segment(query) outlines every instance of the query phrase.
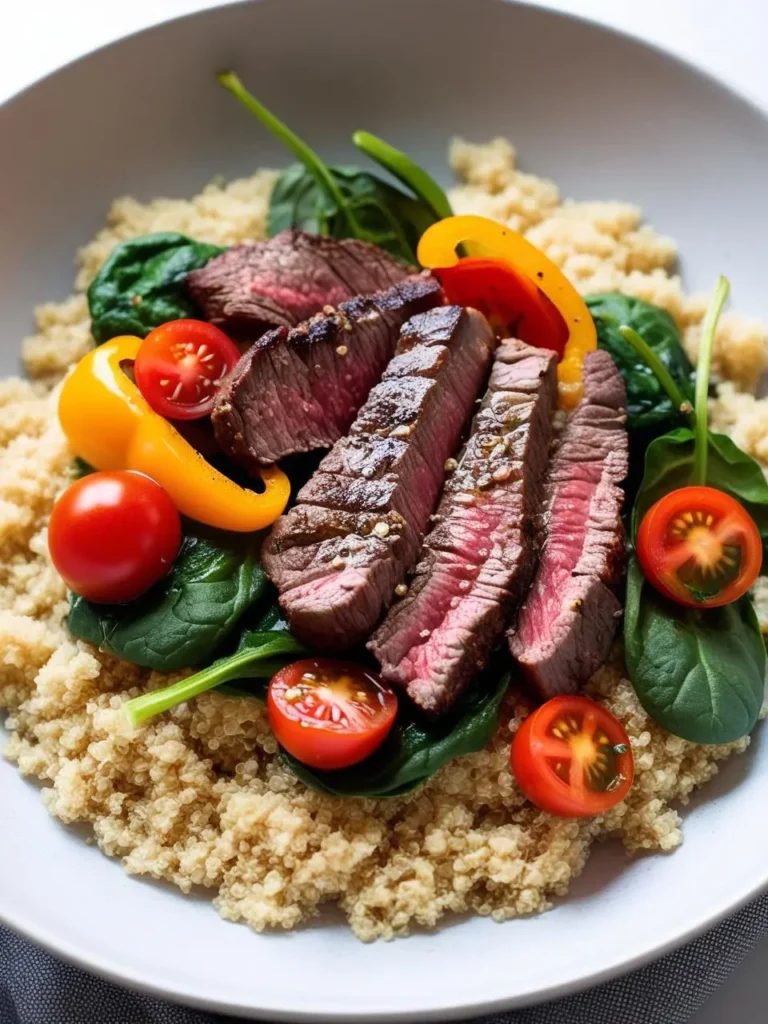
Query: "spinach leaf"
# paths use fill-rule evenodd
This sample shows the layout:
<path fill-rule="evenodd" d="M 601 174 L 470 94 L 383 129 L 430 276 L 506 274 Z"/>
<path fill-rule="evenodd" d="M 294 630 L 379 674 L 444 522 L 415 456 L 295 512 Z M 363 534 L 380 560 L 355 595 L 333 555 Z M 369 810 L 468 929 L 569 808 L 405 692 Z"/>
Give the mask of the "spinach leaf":
<path fill-rule="evenodd" d="M 68 623 L 73 634 L 130 662 L 161 671 L 173 671 L 205 662 L 231 631 L 243 613 L 254 604 L 264 591 L 267 580 L 258 560 L 261 536 L 220 533 L 195 524 L 188 525 L 182 548 L 169 575 L 139 599 L 123 605 L 96 605 L 73 594 Z"/>
<path fill-rule="evenodd" d="M 764 549 L 768 549 L 768 482 L 759 464 L 725 435 L 709 432 L 709 452 L 707 464 L 707 484 L 729 494 L 740 502 L 753 518 L 763 539 Z M 662 497 L 674 490 L 692 484 L 694 475 L 694 435 L 688 428 L 680 428 L 653 441 L 646 452 L 643 483 L 636 497 L 632 518 L 632 532 L 634 536 L 646 512 Z"/>
<path fill-rule="evenodd" d="M 427 722 L 417 717 L 413 707 L 402 702 L 396 723 L 384 744 L 366 761 L 345 769 L 323 772 L 307 767 L 282 750 L 283 760 L 308 787 L 324 793 L 339 796 L 377 798 L 403 796 L 418 787 L 452 759 L 481 750 L 489 742 L 497 726 L 499 710 L 509 683 L 510 673 L 497 667 L 486 672 L 472 689 L 464 694 L 451 714 L 436 722 Z"/>
<path fill-rule="evenodd" d="M 679 332 L 672 318 L 663 310 L 639 299 L 617 293 L 605 293 L 585 297 L 585 301 L 594 319 L 598 337 L 598 346 L 610 353 L 625 383 L 628 402 L 628 430 L 633 431 L 647 431 L 652 437 L 681 423 L 683 418 L 679 410 L 674 407 L 656 376 L 647 364 L 622 337 L 618 327 L 625 325 L 634 329 L 653 350 L 670 373 L 682 392 L 689 400 L 693 399 L 693 368 L 683 348 Z"/>
<path fill-rule="evenodd" d="M 418 199 L 431 211 L 434 219 L 438 220 L 452 216 L 453 212 L 448 198 L 443 190 L 431 176 L 405 153 L 397 149 L 382 139 L 366 131 L 358 131 L 353 134 L 353 142 L 360 150 L 382 166 L 413 192 Z"/>
<path fill-rule="evenodd" d="M 288 635 L 290 630 L 277 601 L 277 592 L 269 585 L 271 599 L 266 596 L 256 606 L 259 612 L 254 621 L 253 615 L 248 611 L 241 621 L 241 631 L 234 648 L 230 649 L 225 644 L 221 649 L 221 656 L 216 660 L 216 664 L 225 663 L 229 658 L 259 646 L 258 636 L 270 633 Z M 268 681 L 283 663 L 274 667 L 267 665 L 263 673 L 244 671 L 236 677 L 232 675 L 226 682 L 216 684 L 220 691 L 241 697 L 265 701 Z M 295 653 L 306 653 L 297 639 Z"/>
<path fill-rule="evenodd" d="M 729 743 L 748 733 L 756 722 L 764 699 L 766 652 L 754 608 L 748 595 L 724 607 L 690 608 L 664 598 L 644 577 L 638 561 L 633 557 L 628 571 L 624 633 L 626 663 L 638 697 L 649 715 L 671 732 L 693 742 L 712 744 Z M 633 508 L 632 534 L 652 505 L 668 493 L 692 484 L 713 486 L 732 495 L 748 509 L 764 532 L 768 526 L 768 487 L 759 466 L 727 438 L 709 431 L 707 417 L 709 372 L 715 329 L 729 290 L 728 280 L 720 275 L 704 318 L 695 390 L 694 429 L 678 429 L 651 442 L 646 453 L 645 474 Z M 641 333 L 623 327 L 620 333 L 651 368 L 658 360 Z M 655 365 L 655 374 L 673 407 L 682 403 L 674 380 L 670 380 L 663 366 Z"/>
<path fill-rule="evenodd" d="M 315 151 L 248 91 L 235 73 L 226 70 L 217 76 L 220 83 L 280 141 L 294 154 L 301 164 L 290 168 L 279 177 L 271 198 L 269 221 L 270 235 L 290 226 L 341 238 L 356 238 L 376 244 L 408 262 L 416 264 L 416 246 L 421 233 L 439 218 L 423 190 L 428 177 L 424 172 L 414 178 L 412 162 L 397 161 L 398 169 L 418 184 L 416 199 L 371 174 L 354 167 L 328 167 Z M 384 156 L 388 159 L 398 152 L 388 147 Z M 434 184 L 430 195 L 434 200 L 440 188 Z M 381 153 L 382 141 L 374 139 Z"/>
<path fill-rule="evenodd" d="M 359 230 L 356 236 L 373 242 L 403 260 L 416 264 L 416 250 L 420 236 L 436 219 L 427 206 L 367 172 L 351 166 L 332 166 L 328 169 L 347 205 L 343 208 L 330 196 L 314 175 L 300 163 L 290 167 L 279 176 L 271 195 L 268 222 L 269 235 L 274 235 L 287 228 L 297 228 L 338 238 L 349 237 L 348 212 L 352 211 Z"/>
<path fill-rule="evenodd" d="M 195 241 L 179 233 L 163 232 L 138 237 L 119 244 L 105 262 L 89 287 L 87 295 L 92 322 L 92 333 L 97 345 L 122 334 L 144 337 L 153 328 L 170 320 L 199 316 L 199 311 L 185 290 L 184 281 L 188 273 L 203 266 L 213 257 L 224 251 L 220 246 Z"/>
<path fill-rule="evenodd" d="M 70 465 L 69 472 L 69 477 L 73 482 L 81 479 L 95 472 L 93 467 L 79 456 L 75 456 Z"/>
<path fill-rule="evenodd" d="M 511 677 L 508 670 L 491 669 L 461 699 L 452 713 L 434 724 L 418 717 L 412 705 L 401 704 L 396 723 L 383 746 L 364 762 L 346 769 L 329 772 L 316 771 L 299 762 L 283 750 L 281 754 L 286 764 L 309 787 L 329 795 L 371 797 L 393 797 L 405 795 L 419 786 L 453 758 L 480 750 L 488 743 L 496 728 L 499 710 Z M 288 630 L 275 603 L 262 616 L 255 629 L 243 631 L 235 650 L 201 671 L 161 689 L 144 694 L 125 703 L 124 712 L 135 727 L 158 714 L 218 686 L 225 693 L 248 699 L 265 700 L 267 681 L 286 664 L 309 653 Z"/>
<path fill-rule="evenodd" d="M 272 632 L 289 631 L 289 626 L 277 601 L 277 591 L 272 586 L 273 596 L 273 601 L 267 605 L 266 609 L 262 609 L 257 622 L 253 626 L 254 631 L 259 632 Z"/>
<path fill-rule="evenodd" d="M 234 653 L 221 658 L 205 669 L 164 688 L 144 694 L 127 702 L 122 708 L 134 727 L 161 713 L 202 693 L 233 680 L 270 678 L 288 662 L 304 652 L 302 645 L 285 629 L 277 630 L 244 632 Z"/>
<path fill-rule="evenodd" d="M 693 742 L 709 744 L 727 743 L 746 735 L 755 725 L 763 702 L 766 659 L 766 652 L 753 606 L 748 596 L 726 607 L 702 610 L 685 608 L 664 598 L 646 582 L 637 561 L 632 558 L 628 574 L 624 634 L 626 663 L 637 695 L 646 711 L 660 724 L 674 734 Z"/>

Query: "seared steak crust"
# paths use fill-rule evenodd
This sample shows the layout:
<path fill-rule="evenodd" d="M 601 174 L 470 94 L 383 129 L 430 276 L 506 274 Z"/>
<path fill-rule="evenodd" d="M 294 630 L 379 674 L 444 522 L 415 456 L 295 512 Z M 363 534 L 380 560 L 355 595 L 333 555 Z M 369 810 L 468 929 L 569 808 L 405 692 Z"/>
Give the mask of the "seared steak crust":
<path fill-rule="evenodd" d="M 578 690 L 607 658 L 617 630 L 622 607 L 613 589 L 620 581 L 624 570 L 626 554 L 621 515 L 623 492 L 620 486 L 628 470 L 628 443 L 625 425 L 626 393 L 620 376 L 607 352 L 598 351 L 586 356 L 584 375 L 585 393 L 561 435 L 547 482 L 547 535 L 537 573 L 515 630 L 509 636 L 511 651 L 544 698 Z"/>
<path fill-rule="evenodd" d="M 294 632 L 306 642 L 326 650 L 344 650 L 364 640 L 394 597 L 394 590 L 418 556 L 421 537 L 440 490 L 446 457 L 454 450 L 488 369 L 495 343 L 492 330 L 480 313 L 455 307 L 441 307 L 416 316 L 404 325 L 394 358 L 360 410 L 348 436 L 338 441 L 297 497 L 297 505 L 276 523 L 262 551 L 264 567 L 280 592 L 280 602 Z"/>
<path fill-rule="evenodd" d="M 292 330 L 282 326 L 268 333 L 247 350 L 218 394 L 212 417 L 216 438 L 222 449 L 232 458 L 247 465 L 269 464 L 293 453 L 328 447 L 345 434 L 362 404 L 394 352 L 401 326 L 413 315 L 443 302 L 439 283 L 429 275 L 413 276 L 383 292 L 341 303 L 337 310 L 330 308 Z"/>
<path fill-rule="evenodd" d="M 487 390 L 456 472 L 449 478 L 407 595 L 394 605 L 369 644 L 387 681 L 406 689 L 410 697 L 428 713 L 445 712 L 473 676 L 484 667 L 491 652 L 502 636 L 511 611 L 523 596 L 533 573 L 537 550 L 536 518 L 540 510 L 551 435 L 551 422 L 556 392 L 555 353 L 507 340 L 498 348 Z"/>
<path fill-rule="evenodd" d="M 329 305 L 334 306 L 354 296 L 384 290 L 409 276 L 414 271 L 372 244 L 350 239 L 339 240 L 298 230 L 287 230 L 266 241 L 235 246 L 186 276 L 186 287 L 206 318 L 240 341 L 251 343 L 272 327 L 293 327 Z"/>

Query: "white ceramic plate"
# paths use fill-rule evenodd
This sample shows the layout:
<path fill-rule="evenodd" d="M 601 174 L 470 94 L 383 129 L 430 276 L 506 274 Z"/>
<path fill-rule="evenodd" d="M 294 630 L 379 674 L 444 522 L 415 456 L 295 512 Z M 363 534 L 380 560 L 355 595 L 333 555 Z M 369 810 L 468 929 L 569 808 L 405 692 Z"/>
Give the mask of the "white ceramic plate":
<path fill-rule="evenodd" d="M 239 175 L 258 165 L 285 162 L 285 154 L 213 83 L 214 70 L 235 66 L 259 95 L 331 159 L 351 159 L 350 130 L 363 126 L 400 144 L 444 179 L 448 136 L 458 132 L 480 141 L 504 133 L 516 141 L 525 166 L 553 177 L 575 198 L 623 198 L 640 203 L 657 226 L 680 240 L 688 285 L 706 288 L 721 268 L 729 274 L 740 309 L 768 317 L 764 253 L 768 206 L 768 124 L 762 114 L 705 76 L 649 48 L 600 28 L 536 9 L 488 0 L 267 0 L 208 11 L 128 38 L 53 75 L 0 109 L 0 370 L 13 371 L 34 303 L 69 293 L 73 250 L 94 234 L 113 196 L 190 195 L 215 174 Z M 0 916 L 12 926 L 94 972 L 181 1001 L 261 1018 L 333 1021 L 460 1018 L 557 996 L 634 967 L 705 928 L 768 883 L 768 748 L 759 735 L 749 756 L 733 761 L 686 814 L 686 843 L 675 855 L 629 859 L 615 846 L 599 849 L 567 900 L 546 916 L 499 925 L 475 917 L 395 943 L 362 946 L 336 916 L 290 935 L 260 935 L 220 921 L 205 896 L 183 897 L 169 887 L 135 879 L 46 814 L 36 788 L 0 764 Z"/>

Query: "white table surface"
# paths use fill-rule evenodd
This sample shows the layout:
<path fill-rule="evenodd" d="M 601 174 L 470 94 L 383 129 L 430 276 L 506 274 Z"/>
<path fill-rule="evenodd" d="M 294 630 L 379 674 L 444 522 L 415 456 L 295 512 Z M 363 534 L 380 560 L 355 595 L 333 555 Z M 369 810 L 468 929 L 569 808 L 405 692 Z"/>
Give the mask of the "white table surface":
<path fill-rule="evenodd" d="M 540 5 L 578 13 L 630 32 L 700 64 L 768 109 L 768 60 L 765 53 L 768 36 L 768 0 L 553 0 Z M 198 9 L 217 6 L 220 0 L 84 0 L 7 0 L 0 4 L 0 102 L 48 72 L 91 49 L 149 25 Z M 741 1024 L 756 1024 L 768 1020 L 768 939 L 764 941 L 695 1016 L 690 1024 L 720 1024 L 737 1016 Z"/>

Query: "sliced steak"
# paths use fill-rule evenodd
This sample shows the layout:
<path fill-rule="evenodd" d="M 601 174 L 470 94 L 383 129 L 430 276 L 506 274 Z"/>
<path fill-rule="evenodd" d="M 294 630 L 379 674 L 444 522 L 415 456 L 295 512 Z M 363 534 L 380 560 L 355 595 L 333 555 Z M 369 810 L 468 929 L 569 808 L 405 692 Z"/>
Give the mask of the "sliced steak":
<path fill-rule="evenodd" d="M 628 443 L 626 431 L 626 396 L 623 382 L 608 353 L 599 350 L 585 358 L 584 397 L 571 416 L 559 440 L 547 483 L 547 534 L 537 574 L 510 640 L 511 651 L 544 698 L 578 690 L 607 658 L 618 627 L 622 606 L 612 588 L 620 581 L 625 565 L 625 541 L 621 517 L 623 494 L 620 484 L 628 472 Z"/>
<path fill-rule="evenodd" d="M 415 702 L 430 714 L 446 711 L 472 677 L 482 668 L 502 636 L 511 611 L 523 597 L 534 570 L 537 547 L 536 521 L 543 497 L 556 387 L 556 357 L 553 352 L 532 348 L 518 341 L 506 341 L 498 348 L 487 390 L 457 469 L 447 484 L 407 594 L 394 605 L 368 645 L 381 664 L 383 678 L 405 689 Z"/>
<path fill-rule="evenodd" d="M 343 436 L 394 352 L 402 325 L 414 314 L 431 308 L 444 300 L 438 281 L 430 276 L 417 275 L 378 294 L 353 298 L 293 329 L 277 328 L 260 339 L 243 355 L 229 378 L 219 391 L 212 417 L 216 438 L 222 449 L 233 459 L 247 465 L 271 464 L 290 454 L 326 448 Z"/>
<path fill-rule="evenodd" d="M 325 650 L 343 650 L 365 640 L 394 596 L 394 590 L 418 557 L 421 538 L 442 485 L 445 460 L 455 448 L 485 377 L 496 342 L 491 328 L 479 312 L 446 305 L 412 318 L 403 328 L 394 358 L 359 412 L 348 437 L 338 441 L 297 497 L 297 505 L 277 522 L 261 552 L 265 569 L 280 591 L 280 603 L 295 634 L 308 643 Z"/>
<path fill-rule="evenodd" d="M 235 246 L 187 276 L 186 287 L 206 318 L 240 341 L 251 343 L 272 327 L 293 327 L 329 305 L 334 306 L 354 296 L 384 290 L 409 276 L 413 270 L 374 245 L 351 239 L 338 240 L 297 230 L 286 230 L 267 241 Z"/>

